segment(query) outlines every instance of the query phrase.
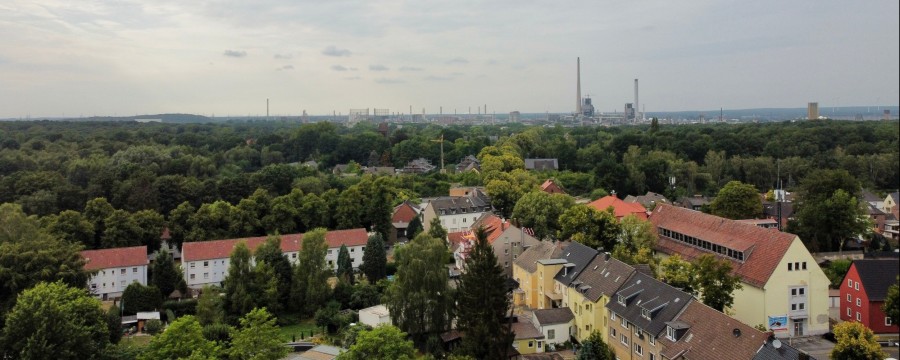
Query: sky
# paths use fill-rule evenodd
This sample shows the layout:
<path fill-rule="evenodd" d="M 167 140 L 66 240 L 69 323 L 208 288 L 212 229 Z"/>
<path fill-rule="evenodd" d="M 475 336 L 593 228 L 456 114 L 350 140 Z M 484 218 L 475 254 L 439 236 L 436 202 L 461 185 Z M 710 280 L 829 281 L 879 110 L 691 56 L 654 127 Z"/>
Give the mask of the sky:
<path fill-rule="evenodd" d="M 368 108 L 388 109 L 392 113 L 470 113 L 487 104 L 487 113 L 573 112 L 576 105 L 576 57 L 581 59 L 582 94 L 591 96 L 598 111 L 621 111 L 625 103 L 634 101 L 633 79 L 640 79 L 640 104 L 647 112 L 772 107 L 799 108 L 814 100 L 822 106 L 898 105 L 900 94 L 900 2 L 893 0 L 852 1 L 694 0 L 449 1 L 169 0 L 3 0 L 0 4 L 0 118 L 106 116 L 167 113 L 190 113 L 209 116 L 266 115 L 266 98 L 272 115 L 322 115 Z"/>

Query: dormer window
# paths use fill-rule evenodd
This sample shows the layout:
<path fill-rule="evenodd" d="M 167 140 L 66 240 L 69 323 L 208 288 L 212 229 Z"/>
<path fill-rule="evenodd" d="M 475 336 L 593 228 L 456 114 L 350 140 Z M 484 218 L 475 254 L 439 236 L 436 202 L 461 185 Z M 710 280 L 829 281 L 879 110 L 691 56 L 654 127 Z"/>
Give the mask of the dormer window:
<path fill-rule="evenodd" d="M 650 310 L 646 309 L 642 309 L 642 317 L 649 320 L 651 319 L 651 314 Z"/>
<path fill-rule="evenodd" d="M 625 300 L 624 296 L 620 295 L 617 295 L 617 302 L 622 305 L 624 306 L 625 304 Z"/>
<path fill-rule="evenodd" d="M 668 339 L 672 341 L 676 341 L 675 336 L 675 330 L 673 327 L 669 326 L 667 326 L 666 331 L 666 335 Z"/>

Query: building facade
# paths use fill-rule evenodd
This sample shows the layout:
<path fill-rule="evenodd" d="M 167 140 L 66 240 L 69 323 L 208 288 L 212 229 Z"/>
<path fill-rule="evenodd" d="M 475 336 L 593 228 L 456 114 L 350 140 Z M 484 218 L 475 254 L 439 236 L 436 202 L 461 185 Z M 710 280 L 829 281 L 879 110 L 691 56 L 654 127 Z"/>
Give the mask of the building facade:
<path fill-rule="evenodd" d="M 860 322 L 877 334 L 900 334 L 900 324 L 894 324 L 882 309 L 889 287 L 895 283 L 900 269 L 900 262 L 896 259 L 865 259 L 863 260 L 855 260 L 844 277 L 840 290 L 840 318 L 844 321 L 853 321 Z"/>
<path fill-rule="evenodd" d="M 820 335 L 829 331 L 828 312 L 828 287 L 830 282 L 800 239 L 795 235 L 669 205 L 659 205 L 650 217 L 659 235 L 656 251 L 664 258 L 676 253 L 688 261 L 693 261 L 701 255 L 709 254 L 730 262 L 734 273 L 741 278 L 742 288 L 734 292 L 734 304 L 729 309 L 738 320 L 752 326 L 769 324 L 769 319 L 784 317 L 788 319 L 787 323 L 772 329 L 777 337 Z"/>
<path fill-rule="evenodd" d="M 232 251 L 238 243 L 244 242 L 252 252 L 269 237 L 253 237 L 248 238 L 205 241 L 184 243 L 182 247 L 182 269 L 188 287 L 197 289 L 207 285 L 220 285 L 227 275 Z M 326 255 L 326 264 L 333 269 L 336 267 L 339 250 L 343 244 L 347 247 L 355 270 L 362 262 L 363 255 L 368 238 L 368 233 L 362 228 L 354 229 L 330 231 L 326 233 L 326 241 L 328 248 Z M 281 235 L 281 250 L 292 264 L 298 262 L 298 254 L 301 247 L 303 234 L 293 234 Z"/>
<path fill-rule="evenodd" d="M 82 251 L 81 255 L 85 260 L 85 270 L 96 272 L 90 278 L 87 285 L 90 293 L 102 300 L 115 299 L 121 297 L 126 287 L 132 283 L 136 282 L 147 286 L 148 262 L 147 246 L 135 246 L 137 247 L 118 248 Z"/>

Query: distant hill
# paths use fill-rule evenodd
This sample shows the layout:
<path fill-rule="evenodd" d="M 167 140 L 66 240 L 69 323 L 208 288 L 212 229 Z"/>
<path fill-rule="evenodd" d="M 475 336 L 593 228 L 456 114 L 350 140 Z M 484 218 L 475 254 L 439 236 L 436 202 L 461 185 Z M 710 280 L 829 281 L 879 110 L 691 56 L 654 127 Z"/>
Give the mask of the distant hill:
<path fill-rule="evenodd" d="M 60 120 L 73 121 L 110 121 L 114 122 L 123 121 L 153 122 L 155 121 L 167 123 L 204 123 L 214 121 L 210 118 L 202 115 L 186 114 L 156 114 L 154 115 L 144 115 L 115 117 L 97 117 L 76 118 L 62 119 Z"/>

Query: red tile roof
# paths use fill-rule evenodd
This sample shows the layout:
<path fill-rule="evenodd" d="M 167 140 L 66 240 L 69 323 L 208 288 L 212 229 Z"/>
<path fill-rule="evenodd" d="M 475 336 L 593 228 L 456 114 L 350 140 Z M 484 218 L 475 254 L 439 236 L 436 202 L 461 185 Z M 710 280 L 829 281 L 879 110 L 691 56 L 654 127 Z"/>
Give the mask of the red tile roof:
<path fill-rule="evenodd" d="M 117 248 L 94 250 L 86 250 L 81 252 L 81 256 L 86 259 L 85 270 L 94 270 L 110 268 L 145 265 L 149 264 L 146 246 L 134 246 L 136 247 Z"/>
<path fill-rule="evenodd" d="M 723 218 L 688 209 L 660 203 L 655 209 L 649 219 L 656 229 L 660 227 L 726 247 L 735 250 L 744 252 L 744 262 L 721 256 L 731 262 L 735 273 L 742 277 L 743 282 L 761 288 L 765 285 L 790 246 L 798 236 L 776 230 L 759 227 L 755 225 Z M 686 260 L 690 261 L 704 254 L 717 254 L 664 236 L 659 236 L 657 250 L 669 254 L 677 253 Z"/>
<path fill-rule="evenodd" d="M 608 196 L 598 199 L 588 204 L 588 206 L 592 207 L 600 211 L 606 211 L 606 208 L 613 207 L 616 218 L 620 220 L 627 215 L 633 214 L 640 219 L 646 220 L 648 218 L 647 211 L 640 203 L 627 203 L 613 195 L 608 195 Z"/>
<path fill-rule="evenodd" d="M 412 205 L 407 202 L 403 202 L 395 208 L 392 218 L 392 223 L 410 223 L 419 213 L 414 209 Z"/>
<path fill-rule="evenodd" d="M 250 250 L 254 250 L 266 240 L 268 236 L 246 238 L 193 242 L 183 243 L 182 252 L 183 261 L 190 261 L 225 258 L 229 257 L 234 247 L 239 241 L 244 241 Z M 368 234 L 364 228 L 357 229 L 335 230 L 326 233 L 326 240 L 329 248 L 338 248 L 342 245 L 350 246 L 364 246 L 368 240 Z M 301 249 L 303 233 L 281 235 L 281 248 L 283 252 L 295 252 Z"/>

